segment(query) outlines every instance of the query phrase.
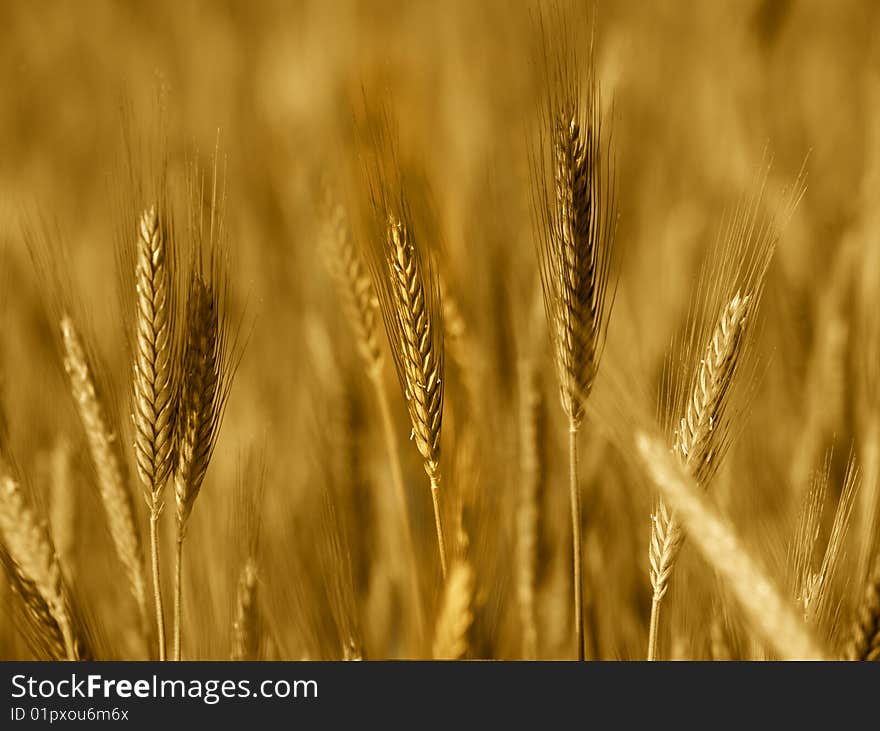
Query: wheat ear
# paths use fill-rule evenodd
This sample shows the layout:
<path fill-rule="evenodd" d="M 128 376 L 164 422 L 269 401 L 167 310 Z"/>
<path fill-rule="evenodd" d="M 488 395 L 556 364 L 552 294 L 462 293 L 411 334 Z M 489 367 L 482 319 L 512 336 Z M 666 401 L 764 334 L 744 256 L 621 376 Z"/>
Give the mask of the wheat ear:
<path fill-rule="evenodd" d="M 186 313 L 186 340 L 183 355 L 177 446 L 178 459 L 174 477 L 177 534 L 175 567 L 174 622 L 174 660 L 180 660 L 181 589 L 182 555 L 186 527 L 196 499 L 200 492 L 216 440 L 224 405 L 223 366 L 224 334 L 216 283 L 194 270 L 191 275 L 187 294 Z"/>
<path fill-rule="evenodd" d="M 667 447 L 660 441 L 640 432 L 636 436 L 636 446 L 647 472 L 665 500 L 669 502 L 683 528 L 707 561 L 726 582 L 756 633 L 783 659 L 800 660 L 825 660 L 825 653 L 791 605 L 750 555 L 732 528 L 707 501 L 700 488 L 669 453 Z"/>
<path fill-rule="evenodd" d="M 191 247 L 183 319 L 184 330 L 179 355 L 178 411 L 176 421 L 176 463 L 173 477 L 176 509 L 176 537 L 174 591 L 174 660 L 181 658 L 182 577 L 183 547 L 188 522 L 200 491 L 216 445 L 230 390 L 242 353 L 238 343 L 238 330 L 229 327 L 228 268 L 225 221 L 225 165 L 222 181 L 219 177 L 219 137 L 209 190 L 199 170 L 193 167 L 189 181 L 189 232 Z M 209 202 L 204 201 L 209 191 Z"/>
<path fill-rule="evenodd" d="M 533 362 L 526 357 L 520 361 L 519 376 L 519 416 L 520 492 L 518 501 L 516 521 L 517 549 L 516 582 L 522 632 L 522 652 L 525 659 L 535 659 L 537 654 L 536 585 L 538 565 L 539 516 L 542 481 L 541 445 L 542 429 L 542 399 Z"/>
<path fill-rule="evenodd" d="M 339 204 L 331 207 L 326 221 L 327 229 L 324 233 L 327 266 L 336 282 L 341 296 L 345 313 L 353 329 L 359 353 L 364 362 L 379 407 L 393 490 L 403 529 L 404 550 L 408 556 L 411 600 L 416 611 L 417 633 L 421 635 L 424 628 L 424 613 L 418 582 L 418 570 L 411 522 L 388 394 L 382 377 L 384 360 L 379 344 L 378 332 L 380 312 L 376 293 L 360 253 L 355 245 L 345 209 Z"/>
<path fill-rule="evenodd" d="M 381 252 L 374 264 L 374 281 L 380 302 L 382 314 L 399 382 L 406 400 L 412 428 L 411 437 L 421 454 L 430 484 L 438 549 L 443 577 L 447 574 L 446 547 L 439 499 L 440 477 L 440 442 L 443 407 L 443 368 L 444 360 L 442 315 L 438 280 L 430 258 L 414 240 L 408 207 L 400 191 L 394 193 L 384 188 L 374 192 L 374 205 L 381 230 Z"/>
<path fill-rule="evenodd" d="M 105 511 L 111 536 L 118 556 L 125 570 L 131 590 L 136 602 L 144 630 L 148 625 L 142 548 L 134 516 L 134 507 L 127 483 L 119 441 L 99 396 L 89 357 L 72 319 L 66 315 L 61 318 L 61 330 L 65 367 L 96 471 L 98 489 Z"/>
<path fill-rule="evenodd" d="M 603 147 L 599 84 L 590 66 L 586 95 L 582 98 L 577 60 L 561 54 L 549 83 L 551 90 L 542 135 L 549 135 L 549 152 L 543 138 L 535 170 L 537 185 L 534 205 L 537 210 L 538 248 L 543 295 L 563 408 L 569 420 L 569 489 L 571 509 L 575 638 L 577 658 L 584 659 L 584 627 L 580 491 L 578 480 L 577 439 L 585 408 L 597 372 L 611 305 L 606 298 L 614 231 L 614 193 L 612 157 Z M 545 182 L 552 168 L 552 186 Z"/>
<path fill-rule="evenodd" d="M 150 549 L 155 615 L 160 661 L 166 658 L 165 623 L 161 588 L 158 525 L 164 505 L 162 495 L 172 467 L 176 408 L 176 390 L 174 352 L 174 330 L 173 284 L 168 234 L 157 209 L 154 205 L 142 214 L 138 222 L 135 271 L 136 303 L 133 378 L 132 418 L 135 432 L 134 449 L 138 474 L 150 513 Z"/>
<path fill-rule="evenodd" d="M 412 242 L 409 228 L 403 220 L 390 216 L 388 223 L 388 246 L 391 253 L 388 263 L 398 325 L 398 344 L 394 352 L 400 355 L 400 369 L 412 423 L 414 440 L 425 462 L 425 469 L 430 481 L 439 553 L 444 578 L 446 574 L 446 551 L 439 502 L 440 467 L 439 463 L 443 392 L 442 373 L 443 363 L 440 326 L 432 321 L 432 309 L 426 301 L 427 294 L 432 292 L 437 295 L 433 313 L 439 312 L 439 289 L 436 283 L 426 287 L 420 259 Z"/>
<path fill-rule="evenodd" d="M 259 646 L 257 600 L 257 590 L 258 576 L 256 559 L 248 556 L 240 572 L 237 587 L 232 629 L 232 643 L 231 660 L 236 661 L 257 660 Z"/>
<path fill-rule="evenodd" d="M 684 414 L 675 432 L 673 450 L 679 461 L 698 484 L 705 487 L 717 468 L 723 450 L 726 431 L 721 427 L 729 391 L 736 372 L 751 297 L 737 293 L 721 312 L 709 342 L 705 348 Z M 657 511 L 652 517 L 652 532 L 649 547 L 650 578 L 653 591 L 649 637 L 648 660 L 656 658 L 660 605 L 666 594 L 672 569 L 685 536 L 676 518 L 661 498 Z"/>
<path fill-rule="evenodd" d="M 80 656 L 74 632 L 74 624 L 64 589 L 61 568 L 45 525 L 38 520 L 26 501 L 20 487 L 3 466 L 0 476 L 0 536 L 11 560 L 13 584 L 35 622 L 49 640 L 55 659 L 78 660 Z"/>
<path fill-rule="evenodd" d="M 442 603 L 438 616 L 433 645 L 433 659 L 438 660 L 459 660 L 466 654 L 468 647 L 467 636 L 473 621 L 473 612 L 472 607 L 474 587 L 474 576 L 472 568 L 466 560 L 456 559 L 452 565 L 444 591 Z"/>

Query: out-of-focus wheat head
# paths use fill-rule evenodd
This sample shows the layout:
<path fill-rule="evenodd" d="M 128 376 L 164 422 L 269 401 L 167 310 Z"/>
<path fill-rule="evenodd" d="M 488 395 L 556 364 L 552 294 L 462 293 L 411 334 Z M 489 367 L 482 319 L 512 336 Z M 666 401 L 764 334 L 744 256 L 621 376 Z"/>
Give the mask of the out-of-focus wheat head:
<path fill-rule="evenodd" d="M 45 649 L 49 658 L 57 660 L 73 660 L 84 659 L 90 654 L 81 636 L 68 599 L 56 553 L 44 523 L 40 522 L 26 501 L 20 486 L 10 473 L 4 462 L 0 467 L 0 533 L 5 548 L 3 561 L 14 588 L 22 600 L 36 638 L 34 644 Z"/>
<path fill-rule="evenodd" d="M 64 366 L 69 378 L 70 386 L 85 432 L 97 477 L 97 485 L 104 507 L 111 536 L 124 569 L 143 622 L 146 626 L 146 582 L 143 563 L 143 551 L 135 519 L 134 507 L 127 480 L 126 464 L 117 432 L 111 425 L 110 418 L 96 386 L 91 358 L 71 317 L 65 314 L 60 325 L 64 357 Z"/>

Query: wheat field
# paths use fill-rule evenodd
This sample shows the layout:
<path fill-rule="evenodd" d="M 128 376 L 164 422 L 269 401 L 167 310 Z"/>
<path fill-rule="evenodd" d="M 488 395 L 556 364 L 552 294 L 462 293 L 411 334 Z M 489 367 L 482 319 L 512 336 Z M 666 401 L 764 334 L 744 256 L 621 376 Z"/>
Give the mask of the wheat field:
<path fill-rule="evenodd" d="M 0 659 L 319 660 L 443 659 L 677 660 L 880 659 L 880 7 L 869 0 L 771 0 L 562 2 L 344 0 L 30 3 L 0 3 L 0 279 Z"/>

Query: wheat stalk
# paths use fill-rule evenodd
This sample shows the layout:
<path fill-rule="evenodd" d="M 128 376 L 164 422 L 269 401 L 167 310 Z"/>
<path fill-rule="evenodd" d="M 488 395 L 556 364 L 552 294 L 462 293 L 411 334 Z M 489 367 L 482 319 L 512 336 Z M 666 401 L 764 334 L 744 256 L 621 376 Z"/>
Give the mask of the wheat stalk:
<path fill-rule="evenodd" d="M 64 363 L 73 397 L 84 429 L 97 476 L 97 486 L 105 511 L 111 537 L 126 574 L 144 629 L 148 626 L 142 546 L 134 517 L 134 508 L 127 484 L 119 441 L 99 396 L 89 358 L 73 320 L 67 315 L 63 315 L 60 325 L 64 355 Z"/>
<path fill-rule="evenodd" d="M 166 657 L 164 610 L 161 591 L 158 525 L 164 505 L 162 494 L 173 464 L 174 434 L 176 410 L 175 345 L 172 264 L 169 235 L 156 206 L 152 206 L 141 215 L 138 222 L 135 266 L 136 302 L 133 378 L 132 419 L 135 431 L 134 450 L 138 475 L 144 490 L 150 513 L 150 550 L 155 611 L 160 661 Z"/>

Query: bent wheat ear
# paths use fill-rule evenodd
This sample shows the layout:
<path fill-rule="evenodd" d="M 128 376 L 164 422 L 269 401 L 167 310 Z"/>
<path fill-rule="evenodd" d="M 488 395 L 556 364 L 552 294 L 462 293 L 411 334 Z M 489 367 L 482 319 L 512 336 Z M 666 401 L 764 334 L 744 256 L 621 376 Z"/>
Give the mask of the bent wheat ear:
<path fill-rule="evenodd" d="M 731 442 L 733 388 L 741 381 L 740 371 L 755 367 L 747 344 L 755 326 L 769 267 L 784 225 L 791 216 L 803 193 L 803 179 L 800 175 L 777 210 L 769 213 L 763 211 L 769 166 L 760 169 L 753 194 L 744 198 L 722 225 L 714 249 L 702 271 L 692 303 L 685 338 L 672 347 L 666 363 L 660 398 L 661 420 L 665 421 L 671 448 L 679 463 L 703 490 L 708 488 Z M 650 576 L 653 592 L 649 633 L 648 660 L 656 658 L 661 603 L 666 594 L 672 571 L 685 536 L 675 516 L 661 500 L 653 517 L 649 552 Z M 686 376 L 678 381 L 673 377 L 682 367 Z"/>
<path fill-rule="evenodd" d="M 67 373 L 71 390 L 85 433 L 96 472 L 98 490 L 104 507 L 110 533 L 119 558 L 124 568 L 144 626 L 146 626 L 146 582 L 144 573 L 142 547 L 134 516 L 134 508 L 128 486 L 119 441 L 98 392 L 90 359 L 72 319 L 66 315 L 60 320 L 65 369 Z"/>
<path fill-rule="evenodd" d="M 636 438 L 636 446 L 647 473 L 663 496 L 673 508 L 703 556 L 726 582 L 752 627 L 777 654 L 781 659 L 804 660 L 825 660 L 825 653 L 793 608 L 750 555 L 731 527 L 715 511 L 693 482 L 660 441 L 640 432 Z"/>
<path fill-rule="evenodd" d="M 682 465 L 700 485 L 706 485 L 716 470 L 727 444 L 724 416 L 727 398 L 740 358 L 740 345 L 744 334 L 750 297 L 738 292 L 721 313 L 712 335 L 705 349 L 685 412 L 675 433 L 673 451 Z M 661 499 L 656 513 L 652 517 L 652 532 L 649 547 L 650 578 L 656 604 L 660 602 L 666 594 L 671 571 L 684 539 L 682 529 L 673 515 Z M 657 648 L 653 644 L 648 654 L 652 659 Z M 654 610 L 652 626 L 656 623 L 658 611 Z M 656 625 L 652 636 L 656 641 Z"/>
<path fill-rule="evenodd" d="M 421 454 L 430 483 L 442 574 L 446 576 L 446 551 L 439 497 L 440 475 L 440 448 L 444 391 L 444 357 L 443 324 L 439 280 L 431 255 L 422 242 L 416 240 L 412 216 L 396 159 L 391 149 L 389 161 L 377 161 L 370 185 L 373 214 L 373 237 L 370 261 L 383 319 L 400 386 L 406 400 L 412 428 L 411 437 Z"/>

